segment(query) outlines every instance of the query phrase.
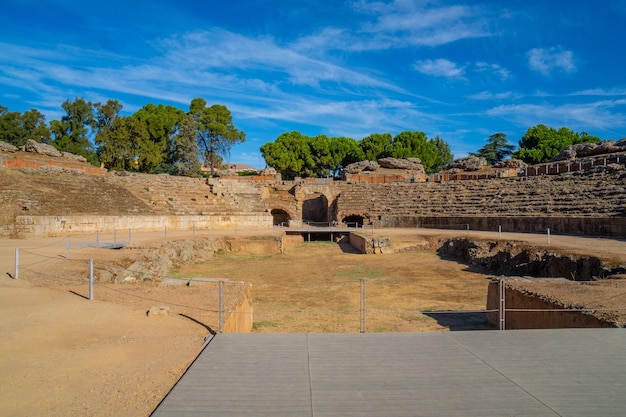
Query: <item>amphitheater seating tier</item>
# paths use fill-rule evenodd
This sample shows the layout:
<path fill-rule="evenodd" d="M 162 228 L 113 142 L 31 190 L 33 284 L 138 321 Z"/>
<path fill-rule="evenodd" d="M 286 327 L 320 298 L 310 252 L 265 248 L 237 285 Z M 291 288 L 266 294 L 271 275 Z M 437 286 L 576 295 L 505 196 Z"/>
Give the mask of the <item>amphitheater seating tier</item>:
<path fill-rule="evenodd" d="M 606 217 L 623 216 L 626 205 L 626 179 L 618 172 L 613 173 L 565 174 L 560 176 L 454 181 L 437 183 L 349 184 L 340 185 L 341 190 L 337 206 L 338 212 L 344 215 L 357 214 L 367 214 L 370 218 L 387 215 L 404 216 L 583 216 Z"/>

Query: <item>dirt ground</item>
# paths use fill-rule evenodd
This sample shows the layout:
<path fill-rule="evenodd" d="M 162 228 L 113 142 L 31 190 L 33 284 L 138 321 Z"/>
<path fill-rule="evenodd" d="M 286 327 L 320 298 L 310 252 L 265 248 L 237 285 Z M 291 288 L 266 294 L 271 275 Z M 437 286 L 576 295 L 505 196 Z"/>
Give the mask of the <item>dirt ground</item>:
<path fill-rule="evenodd" d="M 119 287 L 96 285 L 96 299 L 88 302 L 85 281 L 52 282 L 44 277 L 29 277 L 26 270 L 18 280 L 13 279 L 15 247 L 28 247 L 46 256 L 38 267 L 52 270 L 66 254 L 62 239 L 42 239 L 35 241 L 0 240 L 0 376 L 0 416 L 146 416 L 150 414 L 201 350 L 215 323 L 215 294 L 210 286 L 162 288 L 133 286 L 119 292 Z M 431 308 L 435 310 L 484 308 L 487 276 L 471 272 L 462 264 L 441 261 L 431 254 L 410 251 L 393 255 L 354 255 L 336 245 L 318 243 L 302 246 L 276 257 L 225 254 L 207 267 L 187 267 L 176 272 L 180 276 L 216 276 L 251 282 L 255 308 L 256 331 L 358 331 L 359 279 L 368 279 L 368 331 L 408 331 L 454 329 L 455 321 L 443 317 L 422 315 L 416 311 Z M 626 242 L 609 239 L 589 239 L 553 236 L 549 245 L 572 252 L 594 254 L 626 262 Z M 435 235 L 466 235 L 457 231 L 401 230 L 376 231 L 382 236 L 389 236 L 397 247 L 420 247 Z M 470 237 L 495 238 L 514 238 L 538 245 L 547 244 L 545 235 L 520 235 L 514 236 L 471 232 Z M 71 259 L 85 259 L 96 256 L 102 261 L 102 249 L 72 249 Z M 164 303 L 171 309 L 167 317 L 147 317 L 146 310 Z M 154 241 L 158 234 L 133 235 L 133 241 Z M 296 305 L 281 304 L 296 297 L 303 297 Z M 346 297 L 340 290 L 343 285 L 351 288 Z M 24 262 L 28 264 L 28 250 L 23 251 Z M 297 294 L 293 282 L 303 284 Z M 172 234 L 171 238 L 183 238 L 183 234 Z M 311 328 L 310 322 L 317 322 L 319 326 Z M 119 252 L 105 256 L 121 256 Z M 458 282 L 469 283 L 461 288 Z"/>

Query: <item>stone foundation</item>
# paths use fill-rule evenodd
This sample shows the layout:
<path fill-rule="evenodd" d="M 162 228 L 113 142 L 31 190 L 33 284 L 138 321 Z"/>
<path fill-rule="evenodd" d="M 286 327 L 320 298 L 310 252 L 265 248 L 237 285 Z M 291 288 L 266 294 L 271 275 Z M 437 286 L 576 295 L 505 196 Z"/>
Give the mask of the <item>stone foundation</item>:
<path fill-rule="evenodd" d="M 31 238 L 64 236 L 70 234 L 84 234 L 107 231 L 111 232 L 115 230 L 122 231 L 128 230 L 137 231 L 158 231 L 167 229 L 173 231 L 194 230 L 235 229 L 269 229 L 273 228 L 271 215 L 261 215 L 185 216 L 17 216 L 14 231 L 14 236 L 20 238 Z"/>
<path fill-rule="evenodd" d="M 537 295 L 522 292 L 505 284 L 506 288 L 505 295 L 505 309 L 536 310 L 538 311 L 505 311 L 505 326 L 506 330 L 525 329 L 584 328 L 615 327 L 615 325 L 585 313 L 574 311 L 540 311 L 544 310 L 564 310 L 569 307 L 542 299 Z M 499 281 L 491 281 L 488 288 L 487 310 L 498 310 L 500 297 Z M 499 311 L 487 313 L 488 322 L 497 327 L 499 326 Z"/>

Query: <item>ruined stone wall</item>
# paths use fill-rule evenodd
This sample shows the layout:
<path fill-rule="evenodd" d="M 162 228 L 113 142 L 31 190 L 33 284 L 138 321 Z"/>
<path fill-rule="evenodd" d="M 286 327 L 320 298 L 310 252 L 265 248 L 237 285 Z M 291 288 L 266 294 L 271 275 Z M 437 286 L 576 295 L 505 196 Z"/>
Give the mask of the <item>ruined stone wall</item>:
<path fill-rule="evenodd" d="M 468 223 L 473 230 L 498 230 L 499 224 L 507 231 L 544 231 L 548 228 L 559 233 L 576 233 L 619 236 L 625 235 L 626 179 L 623 170 L 599 169 L 593 172 L 524 178 L 504 178 L 488 180 L 470 180 L 438 183 L 336 184 L 338 197 L 335 203 L 334 217 L 339 221 L 348 216 L 357 215 L 365 217 L 366 221 L 382 227 L 395 227 L 442 226 L 460 229 Z"/>
<path fill-rule="evenodd" d="M 224 333 L 251 333 L 253 326 L 253 308 L 252 299 L 249 285 L 239 294 L 239 298 L 236 302 L 233 309 L 229 313 L 226 318 L 224 324 Z"/>
<path fill-rule="evenodd" d="M 44 167 L 55 167 L 83 171 L 89 174 L 103 175 L 107 173 L 106 169 L 96 167 L 86 163 L 82 163 L 64 158 L 41 158 L 25 156 L 20 156 L 0 155 L 0 167 L 11 169 L 22 169 L 26 168 L 33 169 L 38 169 Z"/>
<path fill-rule="evenodd" d="M 393 252 L 391 241 L 389 238 L 382 237 L 380 238 L 372 238 L 359 233 L 349 233 L 349 242 L 352 246 L 363 254 L 389 253 Z"/>
<path fill-rule="evenodd" d="M 544 310 L 558 310 L 567 308 L 565 306 L 545 300 L 537 295 L 520 291 L 506 285 L 505 298 L 505 309 L 528 310 L 537 310 L 535 311 L 505 311 L 505 326 L 506 330 L 525 329 L 583 328 L 616 327 L 615 325 L 588 314 L 572 311 L 540 311 Z M 487 310 L 498 310 L 500 297 L 499 281 L 492 281 L 488 286 Z M 489 324 L 499 327 L 499 312 L 491 312 L 487 314 Z"/>
<path fill-rule="evenodd" d="M 261 228 L 272 229 L 272 217 L 267 213 L 257 215 L 250 214 L 246 215 L 198 216 L 66 216 L 17 216 L 14 229 L 11 234 L 15 237 L 26 238 L 63 236 L 71 234 L 83 234 L 107 231 L 111 232 L 115 230 L 122 231 L 130 230 L 135 231 L 161 231 L 166 229 L 171 231 L 184 230 L 189 231 L 195 229 L 200 230 L 223 229 L 243 229 L 247 228 L 256 229 Z"/>

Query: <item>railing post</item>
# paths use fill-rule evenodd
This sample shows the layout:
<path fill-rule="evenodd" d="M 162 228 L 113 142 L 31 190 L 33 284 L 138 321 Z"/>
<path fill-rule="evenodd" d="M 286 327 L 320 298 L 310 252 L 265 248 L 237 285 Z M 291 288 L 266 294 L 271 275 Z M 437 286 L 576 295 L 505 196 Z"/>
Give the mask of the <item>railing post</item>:
<path fill-rule="evenodd" d="M 218 283 L 218 333 L 224 333 L 224 324 L 225 320 L 224 316 L 225 312 L 224 313 L 225 308 L 224 295 L 224 281 L 220 280 Z"/>
<path fill-rule="evenodd" d="M 501 277 L 499 281 L 499 330 L 506 330 L 505 319 L 505 295 L 506 295 L 504 282 L 504 278 Z"/>
<path fill-rule="evenodd" d="M 550 228 L 547 228 L 547 243 L 550 244 L 551 242 Z"/>
<path fill-rule="evenodd" d="M 94 296 L 94 275 L 93 270 L 94 268 L 93 259 L 89 259 L 89 301 L 93 300 Z"/>
<path fill-rule="evenodd" d="M 16 248 L 15 251 L 15 264 L 14 279 L 18 279 L 19 277 L 19 248 Z"/>
<path fill-rule="evenodd" d="M 366 279 L 360 279 L 360 310 L 359 308 L 360 314 L 360 333 L 366 333 Z"/>

